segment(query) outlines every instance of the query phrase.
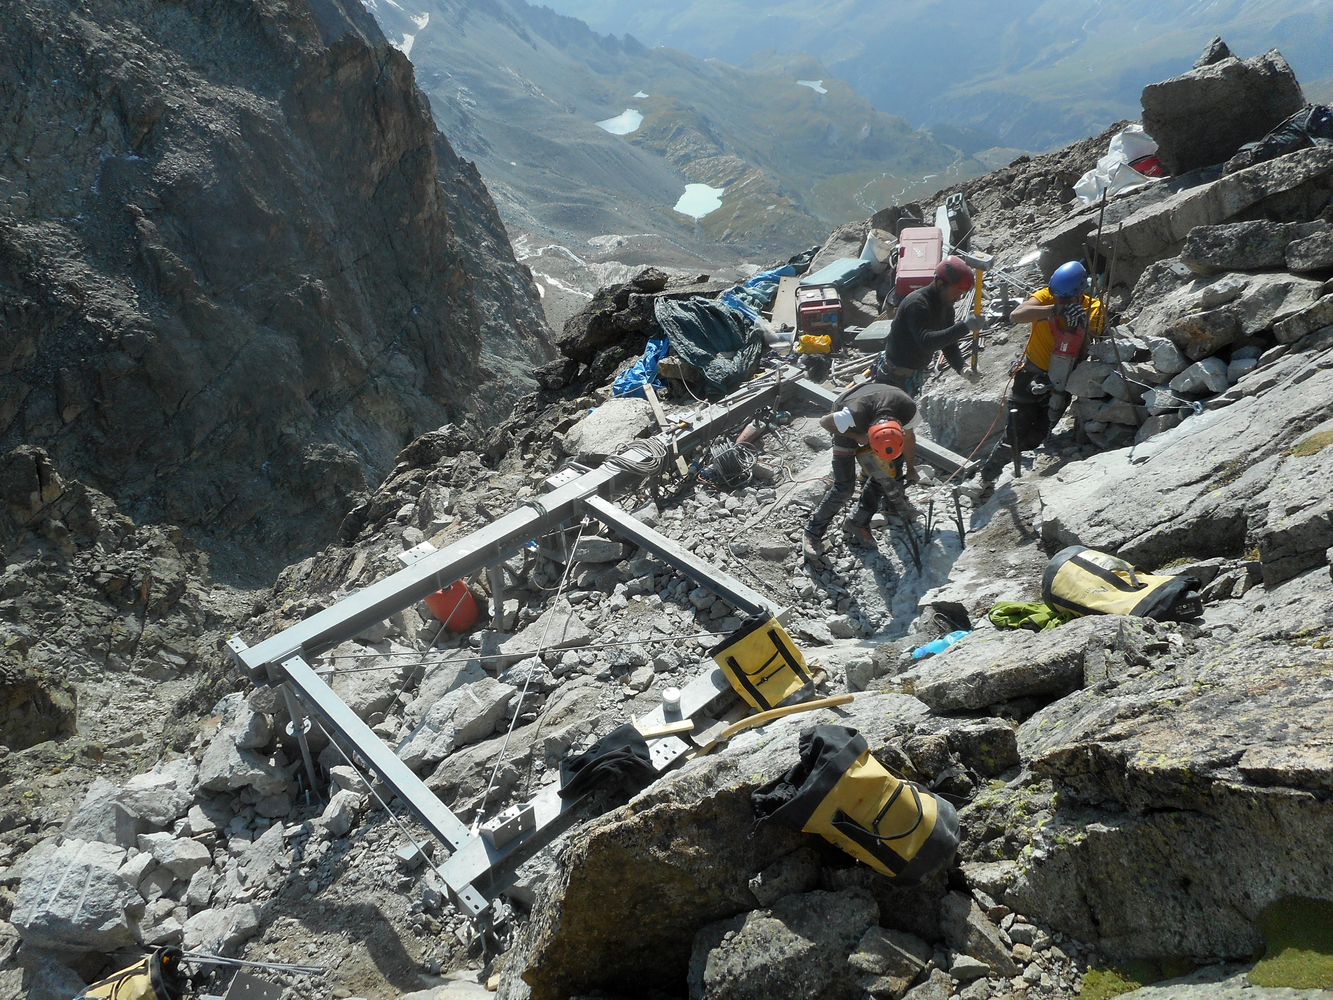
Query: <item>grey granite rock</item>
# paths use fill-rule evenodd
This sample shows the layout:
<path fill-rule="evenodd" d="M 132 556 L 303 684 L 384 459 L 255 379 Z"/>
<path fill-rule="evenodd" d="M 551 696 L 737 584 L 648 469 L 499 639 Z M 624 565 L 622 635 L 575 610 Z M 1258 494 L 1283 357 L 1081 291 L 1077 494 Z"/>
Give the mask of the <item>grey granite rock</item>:
<path fill-rule="evenodd" d="M 132 886 L 118 874 L 126 851 L 108 844 L 71 839 L 25 868 L 10 918 L 25 941 L 35 947 L 77 952 L 108 952 L 133 944 L 133 921 L 142 902 Z"/>
<path fill-rule="evenodd" d="M 838 892 L 817 891 L 776 901 L 771 907 L 702 928 L 695 939 L 688 980 L 691 1000 L 768 1000 L 780 996 L 817 996 L 837 1000 L 858 1000 L 862 991 L 856 972 L 848 960 L 867 930 L 878 921 L 878 908 L 867 892 L 855 889 Z"/>
<path fill-rule="evenodd" d="M 1144 129 L 1158 141 L 1158 154 L 1169 173 L 1176 174 L 1225 161 L 1245 143 L 1260 139 L 1305 103 L 1299 83 L 1285 59 L 1274 49 L 1260 56 L 1242 60 L 1231 56 L 1209 62 L 1168 80 L 1146 86 L 1141 95 Z"/>

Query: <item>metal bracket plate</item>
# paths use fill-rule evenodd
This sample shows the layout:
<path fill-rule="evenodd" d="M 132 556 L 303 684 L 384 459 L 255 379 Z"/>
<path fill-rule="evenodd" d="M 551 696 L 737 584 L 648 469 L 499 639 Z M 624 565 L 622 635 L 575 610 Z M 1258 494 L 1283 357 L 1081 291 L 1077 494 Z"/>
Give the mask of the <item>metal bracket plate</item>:
<path fill-rule="evenodd" d="M 397 558 L 406 566 L 411 566 L 427 556 L 437 551 L 436 547 L 428 541 L 424 541 L 415 546 L 398 554 Z"/>

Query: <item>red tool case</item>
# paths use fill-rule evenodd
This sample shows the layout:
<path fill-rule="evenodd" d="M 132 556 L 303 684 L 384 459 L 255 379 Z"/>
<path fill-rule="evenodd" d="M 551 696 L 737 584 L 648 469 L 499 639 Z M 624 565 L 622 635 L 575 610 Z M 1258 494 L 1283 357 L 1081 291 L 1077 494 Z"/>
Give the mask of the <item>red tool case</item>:
<path fill-rule="evenodd" d="M 832 336 L 835 349 L 839 346 L 842 331 L 841 298 L 836 285 L 798 287 L 796 291 L 797 325 L 797 337 L 803 334 L 826 335 Z"/>
<path fill-rule="evenodd" d="M 931 282 L 934 277 L 934 270 L 942 258 L 943 237 L 941 229 L 937 227 L 906 228 L 901 231 L 899 238 L 896 272 L 896 291 L 900 297 Z"/>

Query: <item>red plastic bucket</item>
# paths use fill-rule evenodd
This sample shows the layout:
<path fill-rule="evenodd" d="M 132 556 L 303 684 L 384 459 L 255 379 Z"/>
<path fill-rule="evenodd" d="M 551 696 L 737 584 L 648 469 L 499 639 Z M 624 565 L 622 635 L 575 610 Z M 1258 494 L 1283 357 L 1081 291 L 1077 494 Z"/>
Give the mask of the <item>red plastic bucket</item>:
<path fill-rule="evenodd" d="M 457 580 L 447 588 L 428 595 L 425 599 L 427 607 L 436 620 L 444 624 L 448 631 L 459 633 L 467 632 L 475 623 L 478 617 L 478 609 L 470 591 L 462 580 Z"/>

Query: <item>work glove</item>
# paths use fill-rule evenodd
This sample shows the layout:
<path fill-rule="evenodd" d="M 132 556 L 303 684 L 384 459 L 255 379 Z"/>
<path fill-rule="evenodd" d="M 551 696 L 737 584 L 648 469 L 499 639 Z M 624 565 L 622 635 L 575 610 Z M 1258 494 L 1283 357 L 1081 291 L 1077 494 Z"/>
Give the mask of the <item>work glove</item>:
<path fill-rule="evenodd" d="M 980 381 L 982 375 L 977 371 L 975 371 L 970 368 L 964 368 L 960 374 L 968 381 L 974 383 Z"/>
<path fill-rule="evenodd" d="M 1076 301 L 1062 307 L 1062 320 L 1067 330 L 1073 330 L 1082 328 L 1086 330 L 1089 320 L 1088 312 L 1080 302 Z"/>
<path fill-rule="evenodd" d="M 982 330 L 984 323 L 983 317 L 979 315 L 968 315 L 964 321 L 967 328 L 973 334 L 980 332 Z"/>

